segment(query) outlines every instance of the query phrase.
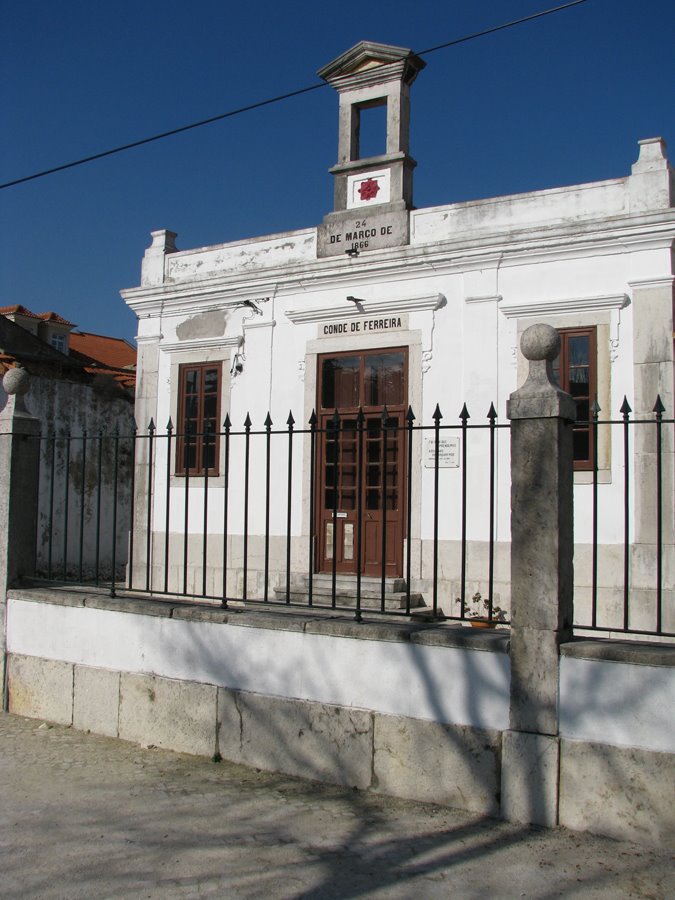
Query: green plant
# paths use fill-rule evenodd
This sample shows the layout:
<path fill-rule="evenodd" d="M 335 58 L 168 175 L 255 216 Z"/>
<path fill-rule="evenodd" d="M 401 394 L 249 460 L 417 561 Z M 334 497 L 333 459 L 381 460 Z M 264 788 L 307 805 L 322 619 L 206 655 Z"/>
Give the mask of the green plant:
<path fill-rule="evenodd" d="M 480 591 L 476 591 L 470 599 L 465 599 L 463 606 L 463 613 L 470 618 L 485 619 L 490 621 L 499 622 L 505 621 L 506 617 L 506 611 L 497 605 L 492 605 L 492 612 L 490 616 L 490 601 L 488 597 L 483 597 Z M 462 606 L 462 599 L 459 597 L 454 601 Z M 482 612 L 481 607 L 486 611 Z"/>

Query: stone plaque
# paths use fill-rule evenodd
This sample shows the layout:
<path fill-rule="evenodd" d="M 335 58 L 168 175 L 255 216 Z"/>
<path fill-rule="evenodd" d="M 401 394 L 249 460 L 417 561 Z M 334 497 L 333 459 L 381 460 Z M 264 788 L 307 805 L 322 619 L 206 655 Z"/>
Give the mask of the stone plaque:
<path fill-rule="evenodd" d="M 460 465 L 460 438 L 457 436 L 450 437 L 444 436 L 439 438 L 439 458 L 438 462 L 439 468 L 458 468 Z M 435 437 L 428 435 L 425 440 L 424 466 L 427 468 L 435 468 Z"/>
<path fill-rule="evenodd" d="M 381 315 L 363 318 L 353 317 L 336 318 L 318 325 L 318 337 L 322 338 L 339 337 L 351 337 L 365 335 L 372 335 L 393 330 L 408 330 L 408 314 L 385 315 Z"/>
<path fill-rule="evenodd" d="M 355 210 L 329 214 L 318 228 L 317 257 L 345 255 L 357 255 L 372 250 L 405 245 L 409 243 L 409 216 L 407 210 L 383 211 L 379 212 L 375 208 Z"/>

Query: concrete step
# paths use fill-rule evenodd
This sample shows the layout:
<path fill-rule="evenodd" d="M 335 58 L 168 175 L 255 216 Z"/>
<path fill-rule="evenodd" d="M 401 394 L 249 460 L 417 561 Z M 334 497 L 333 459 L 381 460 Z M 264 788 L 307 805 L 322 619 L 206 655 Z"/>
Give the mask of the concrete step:
<path fill-rule="evenodd" d="M 385 594 L 385 610 L 398 610 L 406 608 L 407 597 L 405 592 L 390 592 Z M 356 596 L 354 590 L 336 590 L 335 598 L 336 606 L 352 608 L 356 606 Z M 365 609 L 381 609 L 381 593 L 372 591 L 361 592 L 361 607 Z M 313 601 L 324 606 L 330 606 L 332 602 L 332 590 L 318 589 L 313 590 Z M 292 586 L 289 595 L 290 602 L 306 604 L 308 600 L 308 591 Z M 411 609 L 425 607 L 423 596 L 418 593 L 411 593 L 410 600 Z M 276 588 L 274 591 L 275 599 L 279 601 L 286 600 L 286 588 Z"/>
<path fill-rule="evenodd" d="M 336 573 L 336 587 L 356 590 L 356 575 Z M 385 592 L 401 592 L 406 590 L 406 581 L 402 578 L 385 578 Z M 361 589 L 370 588 L 381 589 L 381 576 L 361 576 Z M 326 584 L 332 587 L 332 573 L 316 573 L 313 577 L 313 583 L 315 588 Z M 292 575 L 291 584 L 307 588 L 309 581 L 308 575 Z"/>

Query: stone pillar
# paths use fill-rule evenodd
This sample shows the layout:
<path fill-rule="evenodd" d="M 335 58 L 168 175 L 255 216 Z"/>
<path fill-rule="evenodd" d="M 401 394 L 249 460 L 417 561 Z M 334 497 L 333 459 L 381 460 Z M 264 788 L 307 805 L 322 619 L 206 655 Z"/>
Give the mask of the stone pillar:
<path fill-rule="evenodd" d="M 506 412 L 511 421 L 511 669 L 510 730 L 503 734 L 502 771 L 502 814 L 510 820 L 551 826 L 557 824 L 559 747 L 558 733 L 559 707 L 559 644 L 571 637 L 573 616 L 573 454 L 571 421 L 575 419 L 575 402 L 553 382 L 551 363 L 560 350 L 560 335 L 549 325 L 539 324 L 529 327 L 521 338 L 521 349 L 529 364 L 529 374 L 524 386 L 511 395 Z"/>
<path fill-rule="evenodd" d="M 39 464 L 39 445 L 40 425 L 38 420 L 29 413 L 25 406 L 24 396 L 29 387 L 29 377 L 25 370 L 19 367 L 8 371 L 3 378 L 3 387 L 8 396 L 7 403 L 0 415 L 0 612 L 3 709 L 7 709 L 6 650 L 7 624 L 6 620 L 7 600 L 7 589 L 23 575 L 33 575 L 35 567 Z"/>
<path fill-rule="evenodd" d="M 177 252 L 175 241 L 177 234 L 169 230 L 164 229 L 151 232 L 152 242 L 151 246 L 146 249 L 142 263 L 141 276 L 141 286 L 163 285 L 165 276 L 165 257 L 169 254 Z"/>

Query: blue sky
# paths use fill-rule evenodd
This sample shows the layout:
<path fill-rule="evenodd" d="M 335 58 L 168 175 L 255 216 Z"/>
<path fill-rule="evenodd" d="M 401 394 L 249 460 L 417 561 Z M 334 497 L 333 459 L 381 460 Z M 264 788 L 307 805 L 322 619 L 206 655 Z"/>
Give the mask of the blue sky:
<path fill-rule="evenodd" d="M 556 5 L 555 0 L 474 0 L 470 3 L 391 0 L 366 4 L 305 2 L 232 3 L 227 0 L 95 3 L 85 0 L 6 0 L 0 41 L 0 113 L 4 138 L 0 152 L 0 178 L 3 182 L 317 82 L 315 71 L 363 38 L 419 50 Z M 139 284 L 141 258 L 152 230 L 165 227 L 178 232 L 177 247 L 184 249 L 318 224 L 332 205 L 332 179 L 326 170 L 337 161 L 337 95 L 328 88 L 74 169 L 0 191 L 0 305 L 21 303 L 36 311 L 55 310 L 86 330 L 133 338 L 136 322 L 119 296 L 119 290 Z M 663 135 L 675 161 L 675 8 L 670 0 L 589 0 L 577 7 L 425 57 L 427 66 L 413 87 L 411 151 L 416 160 L 415 204 L 425 206 L 628 175 L 641 138 Z"/>

